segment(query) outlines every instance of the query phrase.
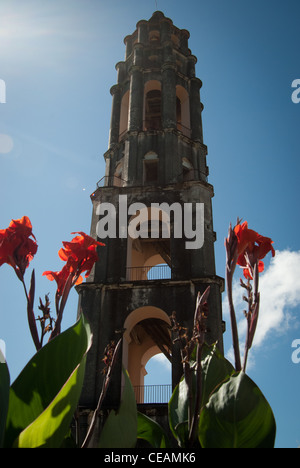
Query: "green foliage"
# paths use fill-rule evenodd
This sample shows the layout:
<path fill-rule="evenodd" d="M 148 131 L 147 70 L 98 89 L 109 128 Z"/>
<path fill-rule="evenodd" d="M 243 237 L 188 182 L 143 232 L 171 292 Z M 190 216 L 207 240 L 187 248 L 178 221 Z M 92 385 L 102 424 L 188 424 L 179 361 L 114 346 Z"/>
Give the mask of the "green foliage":
<path fill-rule="evenodd" d="M 91 332 L 88 324 L 83 316 L 76 324 L 50 342 L 35 355 L 23 370 L 11 387 L 8 368 L 3 358 L 0 363 L 0 446 L 24 448 L 44 447 L 51 448 L 70 446 L 65 442 L 69 432 L 70 424 L 78 402 L 83 382 L 86 356 L 91 344 Z M 275 442 L 276 424 L 271 408 L 259 388 L 244 372 L 236 372 L 231 364 L 222 356 L 216 345 L 203 345 L 201 367 L 202 389 L 197 438 L 202 448 L 250 448 L 273 447 Z M 157 422 L 138 412 L 134 392 L 127 371 L 123 370 L 125 385 L 119 409 L 110 413 L 102 430 L 98 444 L 99 448 L 134 448 L 138 439 L 143 439 L 155 448 L 171 448 L 171 443 L 165 431 Z M 197 367 L 192 355 L 190 363 L 191 375 L 191 384 L 190 391 L 184 376 L 175 388 L 169 403 L 169 424 L 171 432 L 180 447 L 189 447 L 190 418 L 195 406 Z"/>
<path fill-rule="evenodd" d="M 235 371 L 235 370 L 231 363 L 222 355 L 218 348 L 216 344 L 209 346 L 205 344 L 202 351 L 202 360 L 201 364 L 202 368 L 202 391 L 201 408 L 209 401 L 210 396 L 217 386 Z"/>
<path fill-rule="evenodd" d="M 106 421 L 100 436 L 99 444 L 99 448 L 131 448 L 135 447 L 137 438 L 137 406 L 134 391 L 127 372 L 123 369 L 125 384 L 120 406 L 118 412 L 112 410 L 109 415 Z"/>
<path fill-rule="evenodd" d="M 81 393 L 85 368 L 86 355 L 91 345 L 91 336 L 90 327 L 82 315 L 80 320 L 73 326 L 51 341 L 35 354 L 12 385 L 10 390 L 4 447 L 29 448 L 39 447 L 52 448 L 60 447 L 67 433 Z"/>
<path fill-rule="evenodd" d="M 275 420 L 271 408 L 260 390 L 248 376 L 242 372 L 236 372 L 230 362 L 224 358 L 215 345 L 210 346 L 204 344 L 201 363 L 202 369 L 202 390 L 201 405 L 198 429 L 198 438 L 202 448 L 243 448 L 274 447 L 276 428 Z M 184 377 L 175 388 L 169 403 L 169 423 L 172 432 L 180 447 L 188 447 L 189 441 L 189 406 L 193 413 L 195 393 L 196 376 L 197 370 L 194 362 L 191 362 L 192 378 L 191 393 Z"/>
<path fill-rule="evenodd" d="M 203 407 L 209 400 L 210 395 L 221 382 L 234 372 L 233 366 L 222 355 L 215 344 L 211 346 L 205 344 L 203 347 L 201 364 L 202 368 L 202 394 L 200 407 Z M 171 431 L 181 447 L 185 447 L 188 445 L 189 427 L 189 408 L 190 404 L 189 395 L 189 389 L 186 381 L 183 376 L 181 381 L 175 388 L 169 403 L 169 422 Z M 192 381 L 191 384 L 191 393 L 190 397 L 192 402 L 191 407 L 191 412 L 193 411 L 194 403 L 197 372 L 196 364 L 192 359 L 191 364 Z"/>
<path fill-rule="evenodd" d="M 209 285 L 203 293 L 198 293 L 191 338 L 185 327 L 178 323 L 174 311 L 171 317 L 174 342 L 179 342 L 184 375 L 174 390 L 168 405 L 169 427 L 178 446 L 189 448 L 269 448 L 274 447 L 276 428 L 274 416 L 266 399 L 258 387 L 245 373 L 248 353 L 252 344 L 257 324 L 260 300 L 260 294 L 258 290 L 259 261 L 270 251 L 275 254 L 271 239 L 264 237 L 249 229 L 246 221 L 240 226 L 240 220 L 234 229 L 230 226 L 228 237 L 225 242 L 226 250 L 226 277 L 235 361 L 235 369 L 219 351 L 216 344 L 211 346 L 204 344 L 207 328 Z M 0 350 L 0 447 L 29 448 L 64 448 L 77 446 L 71 435 L 71 422 L 78 404 L 83 384 L 87 354 L 91 346 L 92 336 L 89 325 L 83 315 L 73 327 L 60 334 L 62 315 L 70 290 L 83 272 L 89 270 L 97 260 L 96 247 L 102 244 L 81 232 L 68 244 L 68 254 L 63 250 L 66 264 L 60 272 L 44 272 L 48 278 L 57 282 L 56 303 L 57 320 L 51 318 L 48 295 L 39 307 L 44 316 L 36 318 L 33 310 L 35 287 L 35 275 L 32 271 L 29 295 L 24 280 L 24 266 L 38 247 L 30 237 L 32 233 L 30 219 L 24 217 L 12 222 L 7 230 L 2 231 L 2 263 L 11 264 L 11 250 L 20 263 L 14 266 L 18 279 L 22 282 L 27 302 L 28 323 L 37 351 L 11 387 L 9 372 L 5 359 Z M 127 371 L 123 369 L 125 384 L 119 409 L 110 413 L 101 432 L 98 442 L 99 448 L 134 448 L 138 439 L 144 440 L 157 449 L 172 447 L 175 442 L 171 443 L 165 431 L 157 422 L 138 412 L 134 391 Z M 247 332 L 243 368 L 241 364 L 238 333 L 232 294 L 232 279 L 237 264 L 243 266 L 247 284 L 241 281 L 241 285 L 247 292 Z M 107 391 L 122 339 L 117 344 L 113 342 L 106 347 L 104 359 L 106 371 L 102 391 L 82 448 L 88 447 L 92 439 L 101 407 Z M 45 333 L 51 329 L 54 322 L 54 327 L 47 345 L 41 347 Z M 43 329 L 40 339 L 37 330 L 37 319 Z M 23 253 L 23 258 L 18 257 L 21 249 Z"/>
<path fill-rule="evenodd" d="M 142 439 L 148 442 L 152 447 L 157 448 L 170 448 L 170 443 L 168 437 L 162 427 L 156 422 L 142 413 L 138 412 L 138 430 L 137 435 L 138 439 Z"/>
<path fill-rule="evenodd" d="M 173 436 L 177 439 L 179 446 L 183 447 L 186 445 L 188 436 L 188 407 L 189 403 L 188 392 L 188 387 L 184 378 L 182 378 L 179 384 L 175 388 L 172 395 L 168 405 L 169 415 L 169 425 L 172 432 Z"/>
<path fill-rule="evenodd" d="M 203 448 L 270 448 L 274 447 L 276 429 L 275 420 L 271 409 L 267 401 L 260 390 L 252 380 L 245 374 L 241 371 L 230 376 L 228 380 L 220 384 L 218 388 L 211 396 L 207 404 L 201 413 L 199 424 L 199 439 Z"/>

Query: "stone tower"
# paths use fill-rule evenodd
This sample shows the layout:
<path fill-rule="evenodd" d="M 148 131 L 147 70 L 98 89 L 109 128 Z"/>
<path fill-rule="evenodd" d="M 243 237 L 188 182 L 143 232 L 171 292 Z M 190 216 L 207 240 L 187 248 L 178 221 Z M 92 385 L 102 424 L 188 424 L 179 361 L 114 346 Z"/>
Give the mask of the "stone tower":
<path fill-rule="evenodd" d="M 179 322 L 191 331 L 197 294 L 210 286 L 207 342 L 218 342 L 222 350 L 222 323 L 221 296 L 223 281 L 215 272 L 213 216 L 212 207 L 213 187 L 207 182 L 208 170 L 206 162 L 207 148 L 203 142 L 200 93 L 201 81 L 195 75 L 196 58 L 188 48 L 189 31 L 177 28 L 162 12 L 156 11 L 149 21 L 139 20 L 135 31 L 124 39 L 126 50 L 125 60 L 117 63 L 117 83 L 111 88 L 112 108 L 108 150 L 104 155 L 106 166 L 105 176 L 98 182 L 96 191 L 91 196 L 93 207 L 91 235 L 107 244 L 99 249 L 99 260 L 86 283 L 79 286 L 79 309 L 89 318 L 94 336 L 92 348 L 88 356 L 85 382 L 80 405 L 90 410 L 95 408 L 101 389 L 104 350 L 110 341 L 117 339 L 116 331 L 123 330 L 123 344 L 105 403 L 108 408 L 118 406 L 122 385 L 122 365 L 128 370 L 133 386 L 137 388 L 137 403 L 144 403 L 143 388 L 146 362 L 155 354 L 163 352 L 172 363 L 172 385 L 176 386 L 182 374 L 181 360 L 177 344 L 173 344 L 169 317 L 175 310 Z"/>

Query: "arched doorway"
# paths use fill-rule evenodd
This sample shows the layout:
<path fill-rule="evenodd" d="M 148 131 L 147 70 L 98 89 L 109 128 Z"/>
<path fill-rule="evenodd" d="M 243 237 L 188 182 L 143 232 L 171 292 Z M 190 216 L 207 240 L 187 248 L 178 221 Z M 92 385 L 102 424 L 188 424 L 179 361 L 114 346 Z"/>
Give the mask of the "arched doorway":
<path fill-rule="evenodd" d="M 171 339 L 170 320 L 166 313 L 161 309 L 151 306 L 145 306 L 137 309 L 130 313 L 124 323 L 125 329 L 123 343 L 123 366 L 128 370 L 132 384 L 135 390 L 137 402 L 144 403 L 144 379 L 147 372 L 145 367 L 148 361 L 154 356 L 162 352 L 170 362 L 172 358 L 171 353 L 172 346 Z"/>

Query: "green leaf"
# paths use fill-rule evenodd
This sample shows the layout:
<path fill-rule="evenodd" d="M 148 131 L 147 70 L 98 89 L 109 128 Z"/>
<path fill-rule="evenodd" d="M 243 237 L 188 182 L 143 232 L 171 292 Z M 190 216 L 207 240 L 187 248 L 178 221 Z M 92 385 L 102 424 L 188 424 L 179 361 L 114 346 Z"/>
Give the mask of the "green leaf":
<path fill-rule="evenodd" d="M 7 414 L 8 410 L 9 399 L 10 377 L 8 368 L 4 357 L 0 348 L 0 448 L 2 448 L 6 423 Z"/>
<path fill-rule="evenodd" d="M 56 448 L 60 446 L 67 433 L 81 393 L 85 368 L 86 355 L 91 345 L 91 336 L 90 328 L 83 314 L 78 322 L 44 346 L 28 363 L 11 387 L 6 433 L 5 446 L 24 447 L 39 447 Z"/>
<path fill-rule="evenodd" d="M 109 415 L 105 423 L 99 439 L 99 448 L 135 448 L 137 437 L 137 406 L 134 392 L 128 373 L 123 368 L 123 372 L 125 380 L 125 385 L 118 412 L 112 410 Z"/>
<path fill-rule="evenodd" d="M 172 395 L 168 405 L 169 419 L 169 425 L 172 432 L 175 438 L 177 439 L 180 446 L 184 448 L 188 438 L 188 387 L 184 378 L 183 377 L 179 383 L 175 388 Z"/>
<path fill-rule="evenodd" d="M 170 444 L 167 436 L 163 428 L 155 421 L 143 414 L 138 411 L 138 425 L 137 438 L 145 440 L 150 443 L 152 447 L 157 448 L 169 448 Z"/>
<path fill-rule="evenodd" d="M 270 448 L 274 447 L 276 428 L 274 416 L 272 411 L 267 401 L 262 393 L 255 383 L 245 373 L 241 372 L 233 375 L 225 382 L 222 383 L 219 387 L 211 396 L 208 403 L 203 409 L 200 416 L 199 427 L 199 439 L 200 443 L 203 448 Z"/>
<path fill-rule="evenodd" d="M 230 362 L 226 360 L 220 352 L 215 344 L 210 346 L 205 344 L 203 347 L 201 363 L 202 371 L 202 390 L 201 407 L 207 403 L 211 394 L 221 382 L 228 378 L 234 371 L 234 369 Z M 169 403 L 169 420 L 170 428 L 174 436 L 178 441 L 181 447 L 186 446 L 188 438 L 188 387 L 183 377 L 180 382 L 175 388 Z M 196 372 L 195 351 L 190 361 L 192 378 L 192 398 L 195 399 L 196 387 Z M 192 408 L 195 406 L 193 400 Z"/>
<path fill-rule="evenodd" d="M 220 383 L 227 379 L 231 375 L 235 372 L 235 370 L 231 363 L 226 359 L 224 357 L 218 349 L 216 344 L 210 345 L 205 344 L 203 347 L 201 364 L 202 368 L 202 394 L 201 407 L 205 405 L 208 401 L 210 396 Z"/>

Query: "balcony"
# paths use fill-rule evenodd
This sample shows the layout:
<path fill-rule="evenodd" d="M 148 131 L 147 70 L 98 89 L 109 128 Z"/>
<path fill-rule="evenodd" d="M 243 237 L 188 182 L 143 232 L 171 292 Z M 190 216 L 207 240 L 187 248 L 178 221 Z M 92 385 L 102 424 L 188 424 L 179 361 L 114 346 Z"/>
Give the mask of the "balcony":
<path fill-rule="evenodd" d="M 97 188 L 108 187 L 113 187 L 111 186 L 117 187 L 121 187 L 126 186 L 127 182 L 121 178 L 116 176 L 103 176 L 97 183 Z"/>
<path fill-rule="evenodd" d="M 166 384 L 164 385 L 157 385 L 135 386 L 133 387 L 136 399 L 137 404 L 155 404 L 168 403 L 171 397 L 172 393 L 172 384 Z"/>
<path fill-rule="evenodd" d="M 126 279 L 129 281 L 139 281 L 156 280 L 160 280 L 171 279 L 172 275 L 171 269 L 166 263 L 161 265 L 153 266 L 131 267 L 126 267 Z"/>

